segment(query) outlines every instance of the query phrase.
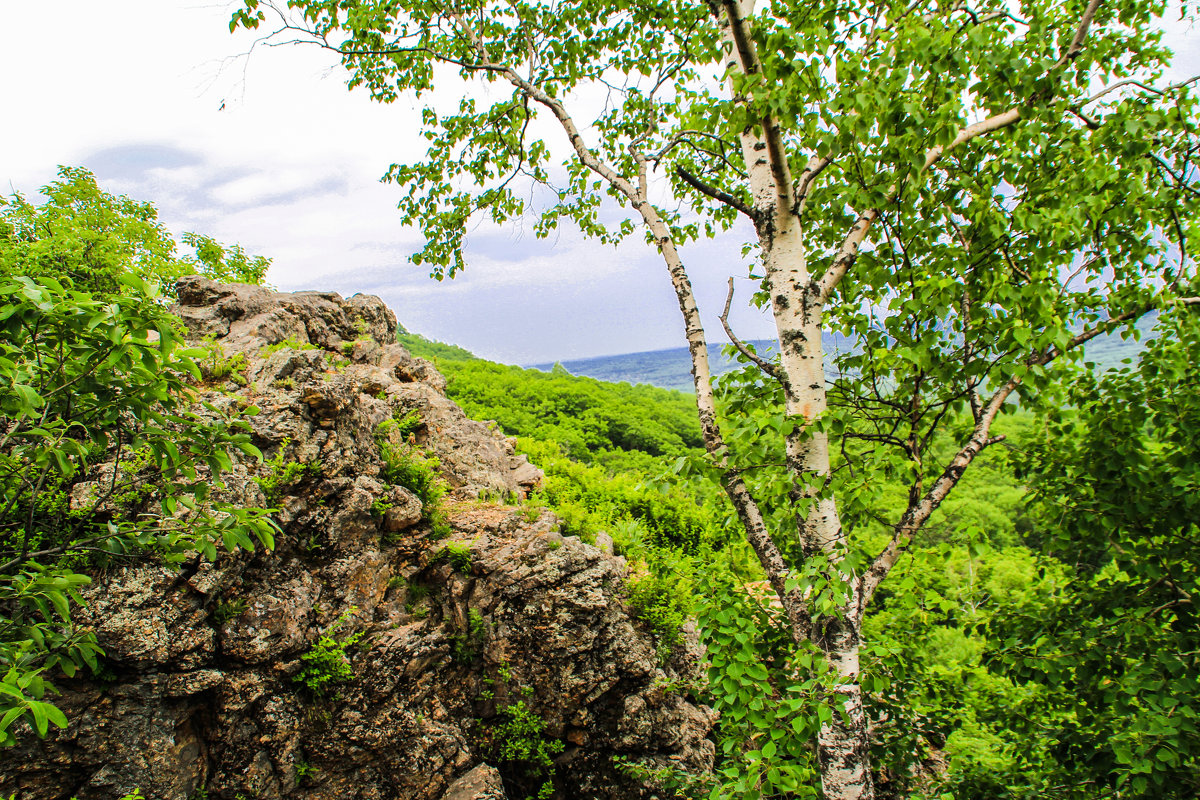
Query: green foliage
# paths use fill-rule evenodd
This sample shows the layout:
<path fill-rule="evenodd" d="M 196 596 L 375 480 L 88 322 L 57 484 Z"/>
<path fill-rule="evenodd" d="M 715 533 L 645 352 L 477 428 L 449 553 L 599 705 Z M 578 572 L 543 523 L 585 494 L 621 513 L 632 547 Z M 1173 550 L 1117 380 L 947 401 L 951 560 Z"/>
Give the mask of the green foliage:
<path fill-rule="evenodd" d="M 18 193 L 0 201 L 0 276 L 56 279 L 79 291 L 109 294 L 128 292 L 123 278 L 135 276 L 169 297 L 179 276 L 196 273 L 222 281 L 260 283 L 270 262 L 265 258 L 247 256 L 240 246 L 224 247 L 205 235 L 183 233 L 184 243 L 195 248 L 195 255 L 178 258 L 174 240 L 162 224 L 153 205 L 105 193 L 88 170 L 77 167 L 59 167 L 57 180 L 40 189 L 47 202 L 36 207 Z"/>
<path fill-rule="evenodd" d="M 988 631 L 998 672 L 1016 683 L 1038 683 L 1044 692 L 1012 707 L 1007 726 L 1030 736 L 1026 717 L 1034 716 L 1043 747 L 1031 753 L 1019 748 L 1014 772 L 1038 776 L 1037 786 L 1064 784 L 1089 788 L 1063 797 L 1186 798 L 1200 794 L 1200 635 L 1193 602 L 1200 587 L 1200 551 L 1195 544 L 1200 516 L 1200 452 L 1195 431 L 1200 430 L 1200 406 L 1195 389 L 1200 379 L 1200 320 L 1192 309 L 1182 308 L 1160 319 L 1158 337 L 1149 343 L 1139 365 L 1098 375 L 1080 375 L 1069 396 L 1079 414 L 1047 416 L 1045 437 L 1026 467 L 1039 512 L 1041 546 L 1064 577 L 1047 595 L 1029 597 L 1010 614 L 991 618 Z"/>
<path fill-rule="evenodd" d="M 664 664 L 680 640 L 682 629 L 686 622 L 691 598 L 686 593 L 686 588 L 681 590 L 681 583 L 675 576 L 663 577 L 647 575 L 629 582 L 626 588 L 629 603 L 634 615 L 652 629 L 657 639 L 659 661 Z"/>
<path fill-rule="evenodd" d="M 204 348 L 207 352 L 197 361 L 202 380 L 210 384 L 218 385 L 228 380 L 239 386 L 246 386 L 248 382 L 246 372 L 249 366 L 244 353 L 239 352 L 226 356 L 223 348 L 213 335 L 204 339 Z"/>
<path fill-rule="evenodd" d="M 820 700 L 822 682 L 829 680 L 820 652 L 810 647 L 796 652 L 779 610 L 771 607 L 769 590 L 753 589 L 715 570 L 710 579 L 705 575 L 698 624 L 707 656 L 708 674 L 707 702 L 720 714 L 715 784 L 710 798 L 819 798 L 816 758 L 810 743 L 818 725 L 829 720 L 834 711 Z"/>
<path fill-rule="evenodd" d="M 243 598 L 238 598 L 231 600 L 221 601 L 214 610 L 212 616 L 213 621 L 218 625 L 222 625 L 226 622 L 241 615 L 247 609 L 247 601 Z"/>
<path fill-rule="evenodd" d="M 295 765 L 295 781 L 297 786 L 302 785 L 308 778 L 317 776 L 321 771 L 318 767 L 302 759 L 298 759 Z"/>
<path fill-rule="evenodd" d="M 499 709 L 500 722 L 493 722 L 485 728 L 482 750 L 490 763 L 497 767 L 505 780 L 505 787 L 511 797 L 521 797 L 527 800 L 548 800 L 554 793 L 554 768 L 553 757 L 562 751 L 564 746 L 561 741 L 549 739 L 544 735 L 546 722 L 521 699 Z"/>
<path fill-rule="evenodd" d="M 301 684 L 315 699 L 336 696 L 337 687 L 352 682 L 355 676 L 346 651 L 355 646 L 364 635 L 361 631 L 339 639 L 334 637 L 337 632 L 358 610 L 355 606 L 346 611 L 314 642 L 309 650 L 301 656 L 302 665 L 299 673 L 292 680 Z"/>
<path fill-rule="evenodd" d="M 870 645 L 863 659 L 863 685 L 875 714 L 894 723 L 881 730 L 874 743 L 877 758 L 894 772 L 893 785 L 923 798 L 922 788 L 936 796 L 947 792 L 953 797 L 1035 797 L 1031 782 L 1039 779 L 1035 769 L 1019 777 L 1019 755 L 1045 757 L 1045 740 L 1032 736 L 1026 741 L 1008 725 L 1012 709 L 1027 704 L 1036 706 L 1045 696 L 1045 687 L 1034 682 L 1014 681 L 990 669 L 986 655 L 990 642 L 983 630 L 990 620 L 1007 616 L 1024 603 L 1038 604 L 1066 583 L 1062 572 L 1020 545 L 999 550 L 977 542 L 964 545 L 943 544 L 916 552 L 912 560 L 899 566 L 877 598 L 877 610 L 867 618 L 863 636 Z M 944 752 L 949 763 L 945 774 L 922 775 L 921 762 L 931 756 L 934 747 Z"/>
<path fill-rule="evenodd" d="M 393 417 L 395 434 L 403 441 L 409 441 L 418 431 L 424 427 L 424 423 L 421 417 L 419 410 L 413 409 L 404 414 Z"/>
<path fill-rule="evenodd" d="M 478 655 L 486 634 L 486 624 L 480 612 L 476 609 L 469 609 L 466 628 L 456 631 L 451 638 L 451 652 L 453 660 L 457 663 L 465 665 L 474 661 Z"/>
<path fill-rule="evenodd" d="M 429 595 L 430 591 L 429 587 L 411 578 L 407 581 L 405 600 L 405 610 L 407 614 L 424 616 L 426 609 L 422 608 L 422 604 L 425 602 Z"/>
<path fill-rule="evenodd" d="M 264 358 L 286 349 L 301 350 L 315 350 L 320 348 L 309 342 L 302 342 L 293 338 L 287 338 L 277 343 L 266 345 L 261 349 L 260 354 Z"/>
<path fill-rule="evenodd" d="M 636 524 L 637 544 L 694 552 L 705 546 L 720 547 L 727 537 L 724 521 L 729 514 L 723 498 L 708 492 L 700 493 L 686 483 L 656 481 L 639 472 L 631 471 L 612 474 L 602 466 L 579 463 L 565 456 L 556 443 L 545 443 L 521 439 L 518 448 L 545 472 L 543 484 L 530 501 L 547 505 L 561 518 L 563 533 L 592 541 L 597 531 L 608 530 L 618 545 L 625 549 L 636 545 L 630 537 L 621 535 L 630 523 Z M 666 464 L 659 460 L 655 472 L 664 472 Z"/>
<path fill-rule="evenodd" d="M 494 419 L 506 434 L 560 443 L 571 458 L 582 461 L 598 461 L 618 468 L 649 463 L 638 459 L 638 454 L 679 456 L 701 445 L 693 400 L 685 395 L 652 387 L 608 384 L 593 379 L 524 369 L 454 354 L 447 357 L 436 355 L 438 366 L 447 379 L 447 395 L 475 419 Z"/>
<path fill-rule="evenodd" d="M 406 488 L 418 497 L 422 504 L 423 518 L 431 524 L 431 537 L 435 539 L 445 538 L 451 533 L 442 500 L 448 488 L 439 471 L 439 461 L 431 452 L 415 444 L 412 434 L 423 425 L 418 412 L 414 410 L 401 416 L 384 421 L 377 429 L 377 441 L 384 464 L 382 475 L 389 483 Z"/>
<path fill-rule="evenodd" d="M 276 455 L 264 464 L 265 473 L 253 479 L 264 493 L 268 505 L 275 505 L 280 499 L 283 491 L 292 487 L 311 476 L 318 476 L 322 470 L 319 465 L 286 460 L 286 451 L 291 441 L 285 439 L 280 444 Z"/>
<path fill-rule="evenodd" d="M 390 483 L 404 487 L 417 496 L 428 510 L 437 505 L 446 492 L 445 483 L 438 471 L 440 465 L 436 457 L 423 449 L 406 443 L 397 444 L 380 438 L 379 445 L 384 462 L 383 477 Z"/>
<path fill-rule="evenodd" d="M 189 383 L 200 375 L 196 361 L 205 351 L 184 348 L 174 319 L 166 314 L 157 294 L 141 279 L 127 273 L 119 278 L 121 291 L 108 296 L 80 293 L 52 279 L 0 278 L 0 467 L 0 608 L 0 665 L 7 688 L 0 695 L 0 741 L 12 742 L 15 721 L 29 717 L 39 735 L 61 716 L 45 710 L 46 678 L 59 671 L 72 676 L 85 665 L 94 669 L 99 651 L 92 633 L 74 627 L 70 609 L 81 601 L 77 589 L 89 580 L 77 567 L 147 557 L 175 564 L 197 551 L 215 558 L 218 546 L 253 549 L 256 541 L 271 548 L 274 528 L 261 510 L 236 508 L 211 496 L 237 453 L 262 458 L 250 440 L 248 424 L 209 405 L 193 410 Z M 107 471 L 97 466 L 111 460 L 116 463 Z"/>
<path fill-rule="evenodd" d="M 432 341 L 418 334 L 405 332 L 399 332 L 397 338 L 398 343 L 402 345 L 414 356 L 434 361 L 442 365 L 446 362 L 456 360 L 473 360 L 477 357 L 468 351 L 455 345 Z"/>
<path fill-rule="evenodd" d="M 47 201 L 36 207 L 18 193 L 0 201 L 0 276 L 24 276 L 37 280 L 48 278 L 68 282 L 74 290 L 112 294 L 128 291 L 122 279 L 132 275 L 166 293 L 172 290 L 177 277 L 192 271 L 176 258 L 174 242 L 151 204 L 103 193 L 91 172 L 77 167 L 58 167 L 59 179 L 40 189 Z"/>
<path fill-rule="evenodd" d="M 472 551 L 470 543 L 452 542 L 443 547 L 439 553 L 439 558 L 446 558 L 455 570 L 463 574 L 469 574 L 472 567 Z"/>
<path fill-rule="evenodd" d="M 249 256 L 240 245 L 224 245 L 209 236 L 185 231 L 181 238 L 184 243 L 194 248 L 194 255 L 183 260 L 191 267 L 191 271 L 222 283 L 234 282 L 239 283 L 262 284 L 271 263 L 271 259 L 261 256 Z"/>
<path fill-rule="evenodd" d="M 712 775 L 691 773 L 672 765 L 652 767 L 628 757 L 616 756 L 613 760 L 614 765 L 619 773 L 661 793 L 659 797 L 680 798 L 708 798 L 713 791 L 714 783 Z"/>

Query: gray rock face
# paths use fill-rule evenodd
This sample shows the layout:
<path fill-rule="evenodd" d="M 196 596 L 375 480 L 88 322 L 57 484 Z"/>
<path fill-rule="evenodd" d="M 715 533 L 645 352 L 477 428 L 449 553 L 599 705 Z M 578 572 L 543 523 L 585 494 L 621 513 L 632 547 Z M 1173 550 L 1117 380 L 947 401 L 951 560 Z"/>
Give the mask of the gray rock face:
<path fill-rule="evenodd" d="M 92 584 L 80 621 L 95 628 L 107 655 L 103 676 L 59 683 L 70 726 L 41 740 L 26 734 L 17 747 L 0 753 L 0 795 L 29 800 L 112 800 L 138 787 L 147 798 L 447 800 L 520 800 L 546 773 L 505 755 L 514 727 L 504 725 L 517 705 L 542 731 L 523 735 L 551 747 L 556 798 L 649 798 L 655 793 L 619 773 L 614 757 L 697 772 L 712 767 L 712 712 L 668 690 L 697 677 L 698 655 L 685 647 L 659 665 L 654 641 L 623 605 L 624 561 L 558 531 L 557 519 L 478 499 L 521 497 L 542 477 L 502 436 L 467 417 L 443 395 L 444 378 L 395 343 L 396 319 L 377 298 L 308 292 L 289 294 L 189 277 L 180 284 L 178 313 L 193 337 L 214 342 L 239 365 L 232 382 L 200 387 L 200 398 L 217 404 L 254 402 L 263 412 L 252 421 L 256 443 L 268 457 L 307 464 L 291 484 L 273 486 L 270 500 L 254 479 L 270 478 L 271 464 L 238 463 L 223 491 L 246 505 L 276 507 L 282 534 L 273 553 L 223 555 L 214 563 L 195 561 L 180 572 L 150 565 L 111 571 Z M 451 534 L 437 540 L 415 494 L 388 481 L 378 441 L 402 446 L 405 438 L 387 419 L 409 418 L 409 441 L 433 451 L 453 492 L 444 509 Z M 301 680 L 313 643 L 323 636 L 357 642 L 345 651 L 354 676 L 321 695 L 308 691 Z"/>

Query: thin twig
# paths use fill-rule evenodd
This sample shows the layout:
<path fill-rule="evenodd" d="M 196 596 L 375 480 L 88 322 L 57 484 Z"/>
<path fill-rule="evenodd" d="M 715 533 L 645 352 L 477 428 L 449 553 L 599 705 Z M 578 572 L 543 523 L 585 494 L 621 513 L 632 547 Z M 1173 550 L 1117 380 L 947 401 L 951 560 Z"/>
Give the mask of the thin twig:
<path fill-rule="evenodd" d="M 723 311 L 719 318 L 730 341 L 741 354 L 756 365 L 765 373 L 780 383 L 784 383 L 785 378 L 778 366 L 763 359 L 747 347 L 733 332 L 728 322 L 728 318 L 734 293 L 734 278 L 730 277 L 727 297 Z"/>

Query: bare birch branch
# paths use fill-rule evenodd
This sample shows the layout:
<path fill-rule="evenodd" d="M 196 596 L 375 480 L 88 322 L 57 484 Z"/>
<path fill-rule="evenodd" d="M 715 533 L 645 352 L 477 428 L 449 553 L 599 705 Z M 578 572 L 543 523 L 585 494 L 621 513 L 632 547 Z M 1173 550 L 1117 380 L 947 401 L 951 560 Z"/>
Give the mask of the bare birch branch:
<path fill-rule="evenodd" d="M 784 381 L 785 377 L 776 365 L 763 359 L 747 347 L 736 335 L 732 330 L 728 322 L 728 318 L 734 293 L 734 278 L 730 276 L 728 284 L 729 288 L 723 312 L 719 317 L 727 336 L 736 349 L 745 357 L 752 362 L 768 375 L 778 381 Z"/>
<path fill-rule="evenodd" d="M 737 198 L 702 181 L 687 170 L 681 166 L 676 166 L 676 174 L 690 186 L 705 195 L 732 208 L 749 217 L 752 221 L 757 222 L 760 216 L 759 212 L 749 206 Z"/>

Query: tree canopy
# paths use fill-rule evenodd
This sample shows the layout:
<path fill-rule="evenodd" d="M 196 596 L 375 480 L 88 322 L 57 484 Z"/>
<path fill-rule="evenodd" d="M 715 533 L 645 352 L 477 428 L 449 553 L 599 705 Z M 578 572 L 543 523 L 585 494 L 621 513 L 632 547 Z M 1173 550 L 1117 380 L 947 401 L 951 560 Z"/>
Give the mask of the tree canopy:
<path fill-rule="evenodd" d="M 199 274 L 225 282 L 262 283 L 271 260 L 247 254 L 240 245 L 223 245 L 207 235 L 185 232 L 180 240 L 195 251 L 180 258 L 174 238 L 159 220 L 154 204 L 104 192 L 91 172 L 81 167 L 59 167 L 59 178 L 40 189 L 47 201 L 37 206 L 18 193 L 0 199 L 0 275 L 67 280 L 75 290 L 111 294 L 129 290 L 123 278 L 131 275 L 140 278 L 168 297 L 180 275 Z"/>

